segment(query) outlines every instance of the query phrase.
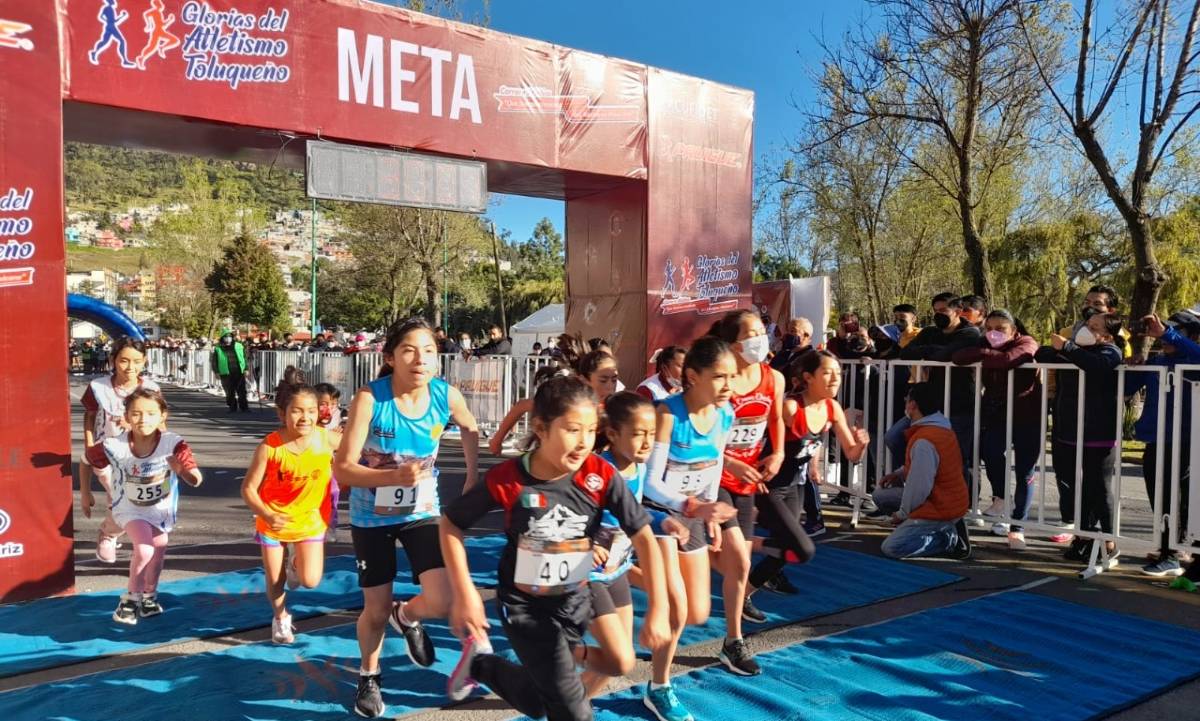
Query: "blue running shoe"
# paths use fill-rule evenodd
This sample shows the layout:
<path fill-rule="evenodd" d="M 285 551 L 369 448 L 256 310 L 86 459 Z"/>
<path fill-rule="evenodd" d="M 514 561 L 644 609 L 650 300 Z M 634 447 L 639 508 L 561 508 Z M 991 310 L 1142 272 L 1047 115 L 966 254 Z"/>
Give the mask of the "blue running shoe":
<path fill-rule="evenodd" d="M 655 714 L 659 721 L 694 721 L 693 717 L 679 701 L 671 686 L 666 686 L 655 690 L 647 683 L 643 699 L 644 705 Z"/>

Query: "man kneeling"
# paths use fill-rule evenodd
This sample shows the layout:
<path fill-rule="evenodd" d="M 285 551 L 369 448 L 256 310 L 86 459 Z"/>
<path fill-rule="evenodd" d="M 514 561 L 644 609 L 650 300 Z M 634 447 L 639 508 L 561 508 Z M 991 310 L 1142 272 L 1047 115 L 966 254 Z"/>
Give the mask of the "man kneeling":
<path fill-rule="evenodd" d="M 881 508 L 899 508 L 890 517 L 897 527 L 882 545 L 883 555 L 893 558 L 906 558 L 940 556 L 963 560 L 970 557 L 971 545 L 963 517 L 968 510 L 969 502 L 960 449 L 950 422 L 941 411 L 943 392 L 929 383 L 919 383 L 910 387 L 905 404 L 905 413 L 912 422 L 908 430 L 904 466 L 894 474 L 881 480 L 881 488 L 876 491 L 876 503 Z"/>

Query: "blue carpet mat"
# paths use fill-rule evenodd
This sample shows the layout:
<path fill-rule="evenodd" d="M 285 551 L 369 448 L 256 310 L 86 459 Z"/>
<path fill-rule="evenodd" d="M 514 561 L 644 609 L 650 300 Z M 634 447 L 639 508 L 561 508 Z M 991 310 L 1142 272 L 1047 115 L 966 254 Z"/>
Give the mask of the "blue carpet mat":
<path fill-rule="evenodd" d="M 735 708 L 739 721 L 980 721 L 1075 721 L 1103 717 L 1200 674 L 1200 632 L 1096 609 L 1029 593 L 1013 592 L 966 602 L 758 655 L 764 674 L 755 680 L 736 677 L 717 666 L 679 676 L 672 681 L 682 702 L 702 719 L 722 718 Z M 596 720 L 654 719 L 642 704 L 640 687 L 595 700 Z"/>
<path fill-rule="evenodd" d="M 260 568 L 206 575 L 162 584 L 158 593 L 165 610 L 161 616 L 130 627 L 114 622 L 111 617 L 121 591 L 96 592 L 0 607 L 0 677 L 12 675 L 192 639 L 214 637 L 270 624 L 270 612 L 265 597 L 263 572 Z M 337 610 L 362 608 L 362 596 L 358 587 L 353 556 L 327 557 L 325 573 L 318 588 L 289 592 L 288 605 L 294 618 L 301 619 Z M 503 543 L 503 536 L 470 538 L 469 551 L 477 583 L 494 585 L 494 571 Z M 409 568 L 406 555 L 397 550 L 399 577 L 408 581 Z M 405 595 L 414 593 L 411 586 Z"/>

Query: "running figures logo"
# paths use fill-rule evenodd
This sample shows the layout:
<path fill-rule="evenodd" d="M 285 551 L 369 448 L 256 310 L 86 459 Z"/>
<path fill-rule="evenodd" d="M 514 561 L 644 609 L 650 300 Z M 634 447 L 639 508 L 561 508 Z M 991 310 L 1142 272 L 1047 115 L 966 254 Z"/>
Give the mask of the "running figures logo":
<path fill-rule="evenodd" d="M 18 37 L 32 30 L 32 26 L 25 23 L 0 18 L 0 48 L 10 48 L 20 50 L 31 51 L 35 48 L 33 41 L 28 38 Z"/>
<path fill-rule="evenodd" d="M 9 541 L 0 544 L 0 558 L 11 558 L 20 556 L 24 554 L 24 548 L 23 544 Z M 2 509 L 0 509 L 0 536 L 8 531 L 12 524 L 10 515 Z"/>
<path fill-rule="evenodd" d="M 589 519 L 585 516 L 576 513 L 559 504 L 539 518 L 529 521 L 528 530 L 524 535 L 531 540 L 558 542 L 582 538 L 585 534 Z"/>

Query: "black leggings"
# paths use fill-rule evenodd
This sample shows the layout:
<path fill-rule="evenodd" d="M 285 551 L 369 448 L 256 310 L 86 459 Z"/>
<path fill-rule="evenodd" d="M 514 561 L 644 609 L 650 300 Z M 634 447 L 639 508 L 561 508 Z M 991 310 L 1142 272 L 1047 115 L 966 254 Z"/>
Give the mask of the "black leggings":
<path fill-rule="evenodd" d="M 520 712 L 532 718 L 544 717 L 549 721 L 590 721 L 593 717 L 591 705 L 576 669 L 572 647 L 579 644 L 591 613 L 590 593 L 585 589 L 566 598 L 523 599 L 511 593 L 499 600 L 502 626 L 521 664 L 516 664 L 496 655 L 478 655 L 472 662 L 470 676 L 488 687 Z"/>
<path fill-rule="evenodd" d="M 762 552 L 765 556 L 752 570 L 749 576 L 749 583 L 752 588 L 758 588 L 779 573 L 788 562 L 803 563 L 811 559 L 815 553 L 815 546 L 805 531 L 799 519 L 798 509 L 803 505 L 803 485 L 792 483 L 786 486 L 770 488 L 769 493 L 756 496 L 756 503 L 759 513 L 757 520 L 758 526 L 767 529 L 770 535 L 763 544 Z"/>

